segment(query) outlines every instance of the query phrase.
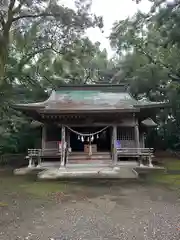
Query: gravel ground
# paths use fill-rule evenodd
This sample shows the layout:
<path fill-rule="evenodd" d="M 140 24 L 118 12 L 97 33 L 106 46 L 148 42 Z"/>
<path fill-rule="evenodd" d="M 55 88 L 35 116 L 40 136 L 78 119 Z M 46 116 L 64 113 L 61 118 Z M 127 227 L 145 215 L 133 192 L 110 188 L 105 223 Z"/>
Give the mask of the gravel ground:
<path fill-rule="evenodd" d="M 64 193 L 58 193 L 54 195 L 42 198 L 20 192 L 13 188 L 0 186 L 0 195 L 1 199 L 0 214 L 0 240 L 16 240 L 20 239 L 33 240 L 88 240 L 136 240 L 180 240 L 180 203 L 176 192 L 170 191 L 163 187 L 136 183 L 125 183 L 121 182 L 111 183 L 107 182 L 102 184 L 95 182 L 90 184 L 80 183 L 70 184 Z"/>

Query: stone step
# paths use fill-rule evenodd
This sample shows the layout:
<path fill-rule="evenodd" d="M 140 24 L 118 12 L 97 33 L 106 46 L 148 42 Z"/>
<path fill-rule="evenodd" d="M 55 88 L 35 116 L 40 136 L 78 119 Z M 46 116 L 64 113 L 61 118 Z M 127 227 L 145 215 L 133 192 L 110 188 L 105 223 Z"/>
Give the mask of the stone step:
<path fill-rule="evenodd" d="M 101 164 L 112 164 L 112 160 L 111 159 L 101 160 L 97 159 L 99 160 L 96 159 L 92 160 L 78 159 L 68 159 L 68 164 L 79 164 L 77 165 L 82 164 L 94 165 Z"/>
<path fill-rule="evenodd" d="M 70 160 L 89 160 L 87 161 L 92 160 L 111 160 L 111 156 L 109 155 L 90 155 L 92 156 L 86 155 L 69 155 L 68 158 Z"/>
<path fill-rule="evenodd" d="M 73 164 L 69 163 L 66 165 L 66 169 L 82 170 L 92 170 L 97 169 L 95 170 L 100 169 L 102 170 L 103 169 L 112 169 L 112 165 L 107 163 L 108 164 L 94 164 L 96 165 L 88 164 Z"/>
<path fill-rule="evenodd" d="M 111 152 L 93 152 L 93 155 L 111 155 Z M 71 152 L 70 155 L 88 155 L 88 153 L 86 153 L 82 151 L 83 152 Z"/>

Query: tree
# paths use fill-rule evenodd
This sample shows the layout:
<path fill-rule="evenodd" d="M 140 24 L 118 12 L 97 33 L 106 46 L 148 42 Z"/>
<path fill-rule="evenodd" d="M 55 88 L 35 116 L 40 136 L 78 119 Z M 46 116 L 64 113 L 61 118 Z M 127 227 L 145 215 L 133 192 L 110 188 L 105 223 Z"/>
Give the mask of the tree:
<path fill-rule="evenodd" d="M 131 91 L 137 99 L 144 97 L 154 101 L 166 101 L 169 99 L 172 107 L 163 111 L 156 117 L 159 124 L 158 133 L 162 138 L 167 147 L 174 148 L 179 148 L 180 136 L 180 127 L 179 123 L 180 115 L 180 107 L 179 103 L 180 99 L 179 84 L 177 83 L 180 79 L 179 71 L 180 67 L 180 57 L 178 38 L 173 35 L 174 29 L 178 30 L 179 1 L 176 1 L 176 5 L 162 5 L 166 2 L 160 0 L 158 4 L 154 1 L 151 11 L 147 14 L 139 12 L 131 18 L 126 19 L 115 24 L 110 37 L 112 46 L 116 49 L 117 53 L 120 57 L 119 65 L 121 70 L 115 74 L 119 74 L 120 79 L 125 80 L 129 82 Z"/>
<path fill-rule="evenodd" d="M 8 62 L 9 52 L 13 39 L 10 38 L 15 34 L 26 34 L 30 26 L 31 29 L 32 24 L 40 29 L 42 29 L 39 33 L 38 40 L 40 41 L 35 41 L 37 45 L 36 46 L 28 57 L 30 58 L 44 51 L 53 49 L 53 44 L 58 42 L 58 45 L 61 46 L 65 41 L 64 50 L 68 48 L 69 44 L 73 41 L 74 37 L 81 34 L 89 27 L 97 26 L 102 27 L 102 18 L 94 16 L 89 13 L 89 9 L 92 1 L 86 1 L 82 0 L 76 1 L 76 10 L 73 10 L 60 5 L 59 5 L 58 1 L 51 1 L 43 0 L 39 1 L 33 0 L 2 0 L 0 8 L 0 69 L 1 83 L 5 76 L 6 67 Z M 40 45 L 43 38 L 47 40 L 45 45 Z"/>
<path fill-rule="evenodd" d="M 46 98 L 48 88 L 58 88 L 59 84 L 81 81 L 87 76 L 88 64 L 96 54 L 102 54 L 98 46 L 94 46 L 88 39 L 84 37 L 85 30 L 89 27 L 97 26 L 102 27 L 102 19 L 89 12 L 91 1 L 81 0 L 76 2 L 76 9 L 74 10 L 59 5 L 58 1 L 50 1 L 42 0 L 40 1 L 30 0 L 15 1 L 11 0 L 1 2 L 0 15 L 0 41 L 4 45 L 0 44 L 0 62 L 1 68 L 0 75 L 1 79 L 0 86 L 0 99 L 1 103 L 0 110 L 0 152 L 8 149 L 12 151 L 18 150 L 23 140 L 19 141 L 22 137 L 22 128 L 28 131 L 29 127 L 29 121 L 20 114 L 12 109 L 11 106 L 14 102 L 39 101 Z M 95 73 L 93 66 L 91 71 Z M 77 61 L 82 63 L 77 65 Z M 84 51 L 81 51 L 83 46 Z M 77 78 L 73 80 L 76 75 Z"/>
<path fill-rule="evenodd" d="M 98 42 L 94 44 L 86 37 L 76 40 L 71 46 L 68 52 L 63 53 L 48 51 L 44 52 L 38 57 L 24 65 L 19 72 L 19 65 L 18 56 L 21 56 L 22 51 L 26 57 L 26 44 L 24 49 L 23 44 L 18 44 L 23 42 L 23 39 L 14 42 L 14 50 L 12 54 L 10 51 L 11 61 L 8 65 L 8 79 L 12 78 L 13 84 L 5 85 L 2 101 L 6 101 L 7 105 L 3 104 L 1 107 L 1 112 L 2 116 L 0 122 L 1 126 L 0 143 L 1 147 L 0 152 L 17 152 L 22 151 L 26 148 L 32 146 L 33 141 L 37 139 L 36 130 L 34 133 L 30 129 L 30 121 L 21 114 L 10 108 L 10 103 L 19 102 L 41 101 L 48 97 L 47 90 L 50 89 L 58 89 L 63 84 L 83 84 L 102 81 L 106 78 L 106 73 L 107 69 L 111 70 L 112 63 L 108 60 L 106 51 L 100 51 Z M 29 141 L 28 133 L 31 138 L 32 142 Z"/>
<path fill-rule="evenodd" d="M 159 0 L 161 1 L 151 1 L 152 3 L 151 11 L 147 14 L 141 14 L 141 15 L 138 21 L 139 26 L 143 24 L 144 26 L 144 24 L 148 26 L 153 23 L 156 25 L 156 29 L 158 32 L 161 38 L 159 45 L 160 46 L 165 49 L 169 50 L 169 47 L 174 47 L 175 51 L 179 50 L 180 42 L 179 38 L 180 36 L 179 34 L 180 26 L 179 22 L 180 18 L 180 2 L 179 0 L 171 1 L 163 0 Z M 175 81 L 180 81 L 180 68 L 173 69 L 172 66 L 164 65 L 168 70 L 169 72 L 170 78 Z M 141 0 L 140 1 L 136 1 L 137 3 L 141 2 Z"/>

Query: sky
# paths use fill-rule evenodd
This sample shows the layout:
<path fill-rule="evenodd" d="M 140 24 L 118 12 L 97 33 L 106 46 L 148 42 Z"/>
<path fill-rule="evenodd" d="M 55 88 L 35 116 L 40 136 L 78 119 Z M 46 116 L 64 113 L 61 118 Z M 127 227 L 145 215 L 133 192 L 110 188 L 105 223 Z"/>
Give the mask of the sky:
<path fill-rule="evenodd" d="M 101 49 L 102 49 L 106 48 L 109 56 L 110 56 L 114 55 L 110 47 L 109 41 L 107 38 L 109 35 L 114 22 L 118 20 L 122 20 L 129 16 L 131 16 L 137 12 L 139 10 L 143 11 L 144 12 L 148 12 L 151 6 L 149 1 L 147 0 L 143 0 L 140 4 L 136 4 L 135 1 L 129 0 L 92 0 L 92 6 L 91 11 L 97 15 L 102 16 L 104 21 L 104 30 L 103 34 L 99 29 L 88 29 L 87 34 L 88 36 L 91 40 L 93 42 L 99 41 L 101 44 Z M 60 0 L 64 5 L 73 8 L 73 0 Z"/>

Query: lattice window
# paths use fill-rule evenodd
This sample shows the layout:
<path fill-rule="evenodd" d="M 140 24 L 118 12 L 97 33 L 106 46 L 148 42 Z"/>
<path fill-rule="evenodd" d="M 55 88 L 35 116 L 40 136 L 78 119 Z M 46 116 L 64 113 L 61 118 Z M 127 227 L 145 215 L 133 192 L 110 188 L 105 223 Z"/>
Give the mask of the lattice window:
<path fill-rule="evenodd" d="M 121 148 L 134 148 L 136 147 L 135 140 L 134 132 L 134 128 L 130 127 L 121 127 L 117 129 L 117 139 L 120 140 Z"/>
<path fill-rule="evenodd" d="M 118 128 L 117 131 L 117 136 L 118 140 L 133 140 L 135 139 L 134 132 L 134 128 L 130 128 L 129 126 L 129 128 L 125 127 L 126 128 Z"/>

